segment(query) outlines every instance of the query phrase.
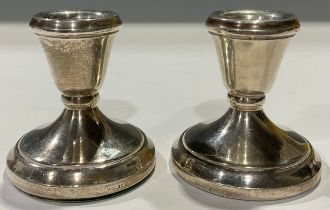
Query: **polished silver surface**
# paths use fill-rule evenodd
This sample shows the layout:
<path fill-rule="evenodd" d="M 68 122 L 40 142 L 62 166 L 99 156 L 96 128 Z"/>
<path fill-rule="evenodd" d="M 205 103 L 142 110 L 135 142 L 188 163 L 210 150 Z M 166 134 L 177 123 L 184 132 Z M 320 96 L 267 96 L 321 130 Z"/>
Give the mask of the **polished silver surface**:
<path fill-rule="evenodd" d="M 172 159 L 176 170 L 183 179 L 196 187 L 211 193 L 231 198 L 249 200 L 270 200 L 290 197 L 306 191 L 313 187 L 320 179 L 321 162 L 311 145 L 304 137 L 293 131 L 275 125 L 264 113 L 262 107 L 265 101 L 265 95 L 271 88 L 275 80 L 284 52 L 289 40 L 299 28 L 299 22 L 294 15 L 281 12 L 243 10 L 239 11 L 219 11 L 211 14 L 206 23 L 214 40 L 225 85 L 229 92 L 228 97 L 231 108 L 219 119 L 207 122 L 202 122 L 187 129 L 173 146 L 172 151 Z"/>
<path fill-rule="evenodd" d="M 301 25 L 295 15 L 289 13 L 281 12 L 277 12 L 258 10 L 238 10 L 236 11 L 217 11 L 212 13 L 207 20 L 206 25 L 208 26 L 210 34 L 217 34 L 228 37 L 243 39 L 251 39 L 255 40 L 260 38 L 261 40 L 275 38 L 275 39 L 288 37 L 296 35 L 295 34 Z"/>
<path fill-rule="evenodd" d="M 105 74 L 113 38 L 122 22 L 116 13 L 104 11 L 53 11 L 36 14 L 30 22 L 30 26 L 34 33 L 38 35 L 47 57 L 56 85 L 62 93 L 62 98 L 65 108 L 61 115 L 53 123 L 35 129 L 24 135 L 10 152 L 7 158 L 7 174 L 16 187 L 29 194 L 49 199 L 70 200 L 94 198 L 122 191 L 140 182 L 151 173 L 155 165 L 155 152 L 153 144 L 141 130 L 134 126 L 124 122 L 107 118 L 97 107 L 99 96 L 98 91 L 102 84 Z"/>

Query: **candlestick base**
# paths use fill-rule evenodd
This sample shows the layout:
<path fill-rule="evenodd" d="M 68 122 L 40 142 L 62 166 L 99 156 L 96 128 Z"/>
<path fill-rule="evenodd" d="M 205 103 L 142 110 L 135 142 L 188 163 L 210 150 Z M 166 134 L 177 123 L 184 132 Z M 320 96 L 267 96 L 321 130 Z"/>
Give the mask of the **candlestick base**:
<path fill-rule="evenodd" d="M 50 199 L 69 200 L 86 199 L 98 197 L 115 193 L 126 189 L 138 183 L 148 176 L 152 171 L 155 165 L 155 151 L 152 143 L 141 130 L 127 123 L 108 119 L 96 108 L 80 110 L 71 110 L 65 109 L 59 118 L 53 123 L 47 126 L 36 129 L 24 135 L 10 152 L 7 158 L 7 174 L 16 187 L 29 194 L 36 196 Z"/>
<path fill-rule="evenodd" d="M 224 116 L 214 122 L 198 124 L 186 130 L 172 148 L 172 159 L 176 170 L 181 178 L 192 185 L 198 188 L 211 193 L 231 198 L 247 200 L 270 200 L 286 198 L 297 195 L 306 191 L 313 187 L 320 180 L 320 174 L 321 162 L 315 153 L 309 142 L 302 136 L 290 130 L 279 128 L 269 120 L 262 110 L 256 111 L 239 111 L 231 108 Z"/>

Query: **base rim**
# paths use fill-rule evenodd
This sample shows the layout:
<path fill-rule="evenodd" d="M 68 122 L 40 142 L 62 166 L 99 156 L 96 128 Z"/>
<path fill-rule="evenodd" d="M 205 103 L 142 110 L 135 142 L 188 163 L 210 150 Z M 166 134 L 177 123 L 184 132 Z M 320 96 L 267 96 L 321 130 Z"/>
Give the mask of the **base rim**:
<path fill-rule="evenodd" d="M 5 171 L 9 179 L 15 187 L 30 195 L 46 199 L 67 201 L 92 199 L 118 193 L 134 186 L 139 183 L 151 174 L 154 169 L 156 164 L 155 151 L 153 144 L 149 138 L 145 137 L 142 145 L 139 150 L 129 154 L 112 163 L 103 163 L 93 164 L 89 167 L 69 167 L 65 167 L 42 164 L 43 165 L 35 165 L 29 161 L 29 158 L 25 159 L 18 151 L 17 144 L 9 153 L 7 159 L 7 166 Z M 57 174 L 61 174 L 59 178 L 62 180 L 71 178 L 77 173 L 82 173 L 81 178 L 85 179 L 85 184 L 78 184 L 74 182 L 70 182 L 64 185 L 57 182 L 49 183 L 47 175 L 51 171 L 56 171 Z M 107 180 L 100 181 L 100 177 L 107 177 Z"/>
<path fill-rule="evenodd" d="M 187 173 L 178 166 L 176 162 L 172 159 L 175 170 L 181 179 L 182 179 L 187 183 L 191 185 L 196 188 L 215 195 L 232 199 L 251 201 L 268 201 L 286 199 L 292 197 L 297 196 L 310 190 L 316 185 L 320 182 L 321 174 L 321 170 L 311 179 L 298 185 L 295 185 L 288 187 L 270 189 L 252 188 L 234 187 L 227 185 L 225 185 L 207 180 L 191 175 Z M 293 193 L 283 193 L 283 191 L 291 192 Z"/>
<path fill-rule="evenodd" d="M 311 189 L 320 181 L 321 175 L 321 161 L 319 157 L 307 140 L 306 141 L 310 146 L 311 151 L 308 157 L 302 162 L 290 168 L 284 168 L 280 169 L 274 168 L 274 171 L 266 170 L 245 170 L 244 168 L 236 169 L 230 165 L 214 164 L 210 161 L 200 158 L 192 153 L 184 146 L 183 139 L 186 130 L 174 144 L 172 150 L 171 158 L 176 172 L 184 181 L 193 186 L 206 192 L 224 197 L 241 200 L 257 200 L 262 201 L 283 199 L 299 195 Z M 248 176 L 252 177 L 256 180 L 259 180 L 258 187 L 250 186 L 245 182 L 244 177 Z M 277 180 L 274 185 L 264 181 L 263 178 Z M 233 179 L 238 173 L 241 177 L 235 179 L 237 180 L 228 182 L 228 179 Z M 311 170 L 306 174 L 301 174 L 301 171 L 305 171 L 306 169 Z M 298 173 L 299 180 L 293 175 Z M 222 180 L 219 176 L 219 173 L 222 173 Z"/>
<path fill-rule="evenodd" d="M 33 196 L 45 199 L 61 201 L 82 201 L 102 197 L 121 192 L 130 188 L 140 183 L 151 174 L 155 167 L 155 158 L 148 168 L 136 174 L 117 181 L 99 185 L 81 186 L 70 187 L 56 186 L 45 186 L 47 185 L 33 183 L 19 177 L 6 166 L 6 173 L 13 185 L 23 192 Z M 84 192 L 88 192 L 88 194 L 84 196 Z M 93 193 L 89 193 L 92 191 Z"/>

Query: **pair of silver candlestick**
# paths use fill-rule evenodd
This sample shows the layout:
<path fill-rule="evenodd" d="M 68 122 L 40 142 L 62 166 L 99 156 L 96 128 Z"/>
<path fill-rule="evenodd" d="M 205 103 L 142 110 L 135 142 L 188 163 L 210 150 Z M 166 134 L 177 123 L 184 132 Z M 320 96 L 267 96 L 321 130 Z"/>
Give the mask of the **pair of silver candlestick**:
<path fill-rule="evenodd" d="M 173 165 L 180 177 L 192 185 L 205 191 L 227 197 L 248 200 L 269 200 L 290 197 L 306 191 L 313 187 L 320 179 L 321 162 L 308 141 L 302 136 L 291 130 L 280 128 L 268 119 L 262 109 L 265 99 L 265 95 L 272 87 L 284 52 L 290 38 L 295 35 L 300 25 L 298 19 L 289 13 L 252 10 L 216 11 L 208 17 L 206 24 L 215 43 L 225 85 L 229 91 L 228 96 L 231 107 L 222 117 L 212 122 L 204 122 L 193 126 L 185 131 L 173 146 L 172 151 Z M 127 123 L 107 118 L 97 107 L 99 96 L 98 91 L 103 81 L 114 36 L 122 22 L 117 14 L 109 11 L 52 11 L 35 14 L 30 23 L 31 30 L 39 37 L 46 54 L 55 83 L 61 92 L 65 109 L 55 122 L 33 130 L 22 137 L 7 156 L 7 175 L 16 187 L 29 194 L 49 199 L 68 200 L 88 199 L 116 193 L 129 188 L 143 180 L 151 174 L 155 166 L 155 150 L 153 144 L 140 129 Z"/>

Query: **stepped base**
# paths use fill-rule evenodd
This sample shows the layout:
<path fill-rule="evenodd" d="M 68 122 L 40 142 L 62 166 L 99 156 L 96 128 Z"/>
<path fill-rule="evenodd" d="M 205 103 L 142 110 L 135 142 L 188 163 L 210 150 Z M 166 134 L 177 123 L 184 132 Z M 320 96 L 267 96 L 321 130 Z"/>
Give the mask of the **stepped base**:
<path fill-rule="evenodd" d="M 146 178 L 152 171 L 155 165 L 155 151 L 152 143 L 141 130 L 131 125 L 124 122 L 114 121 L 109 119 L 105 116 L 96 108 L 84 110 L 65 110 L 55 122 L 48 126 L 36 129 L 24 135 L 10 152 L 7 158 L 7 167 L 6 171 L 9 178 L 17 188 L 29 194 L 36 196 L 50 199 L 69 200 L 90 199 L 116 193 L 131 187 Z"/>
<path fill-rule="evenodd" d="M 286 198 L 297 195 L 306 191 L 313 187 L 319 181 L 320 177 L 321 162 L 315 153 L 309 142 L 302 136 L 292 131 L 280 128 L 273 124 L 267 117 L 262 110 L 253 112 L 230 109 L 222 118 L 210 123 L 200 123 L 186 130 L 172 148 L 172 159 L 176 170 L 180 177 L 192 185 L 205 191 L 222 196 L 238 199 L 249 200 L 270 200 Z"/>

